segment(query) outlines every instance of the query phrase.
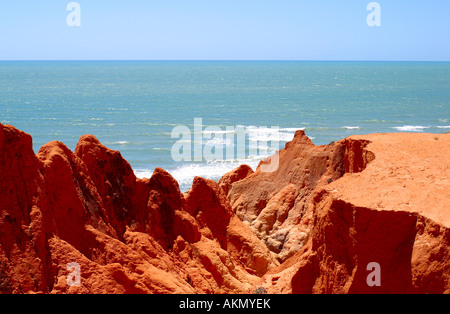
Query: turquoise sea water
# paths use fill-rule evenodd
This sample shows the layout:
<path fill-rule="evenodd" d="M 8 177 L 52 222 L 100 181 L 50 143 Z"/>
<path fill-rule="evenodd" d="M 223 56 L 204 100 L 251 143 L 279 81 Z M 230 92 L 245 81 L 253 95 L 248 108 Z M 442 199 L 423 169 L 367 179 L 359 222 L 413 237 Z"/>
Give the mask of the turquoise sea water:
<path fill-rule="evenodd" d="M 202 118 L 203 127 L 218 126 L 226 134 L 226 127 L 240 126 L 248 131 L 248 142 L 274 138 L 272 126 L 279 127 L 280 148 L 292 138 L 296 129 L 303 129 L 315 144 L 326 144 L 353 134 L 364 134 L 378 132 L 418 132 L 441 133 L 450 131 L 450 62 L 255 62 L 185 61 L 149 62 L 145 61 L 35 62 L 25 62 L 0 62 L 0 122 L 10 124 L 33 135 L 35 152 L 44 144 L 53 140 L 63 141 L 73 151 L 80 136 L 84 134 L 93 134 L 108 147 L 119 150 L 130 163 L 138 176 L 150 176 L 155 167 L 163 167 L 174 175 L 183 189 L 188 188 L 195 175 L 216 179 L 239 164 L 248 163 L 254 168 L 265 153 L 256 154 L 225 161 L 177 162 L 171 157 L 171 147 L 180 139 L 171 137 L 172 129 L 181 124 L 194 131 L 194 118 Z M 234 145 L 225 138 L 217 138 L 225 147 Z"/>

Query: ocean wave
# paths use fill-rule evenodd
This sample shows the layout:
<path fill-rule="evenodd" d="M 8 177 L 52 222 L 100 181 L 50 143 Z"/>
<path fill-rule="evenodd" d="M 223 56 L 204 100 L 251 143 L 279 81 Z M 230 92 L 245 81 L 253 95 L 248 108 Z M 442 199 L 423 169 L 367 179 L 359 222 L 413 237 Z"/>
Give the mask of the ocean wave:
<path fill-rule="evenodd" d="M 383 124 L 389 122 L 388 120 L 372 119 L 368 119 L 370 120 L 366 120 L 362 121 L 362 122 L 370 124 Z"/>
<path fill-rule="evenodd" d="M 214 130 L 214 131 L 206 129 L 206 130 L 203 131 L 203 134 L 206 135 L 210 136 L 212 134 L 228 134 L 235 133 L 236 131 L 235 129 L 223 130 Z"/>
<path fill-rule="evenodd" d="M 294 133 L 301 130 L 305 130 L 305 127 L 300 127 L 302 128 L 281 128 L 280 131 L 285 132 L 292 132 Z"/>
<path fill-rule="evenodd" d="M 127 108 L 116 108 L 111 107 L 107 108 L 107 110 L 116 111 L 129 111 L 129 109 Z"/>
<path fill-rule="evenodd" d="M 105 145 L 123 145 L 130 144 L 130 142 L 126 141 L 116 141 L 114 142 L 106 142 Z"/>
<path fill-rule="evenodd" d="M 197 176 L 207 179 L 218 181 L 224 174 L 229 172 L 243 164 L 247 164 L 255 170 L 260 160 L 258 159 L 245 159 L 247 160 L 233 161 L 216 161 L 200 164 L 187 164 L 179 167 L 173 170 L 167 171 L 176 179 L 180 186 L 180 188 L 185 190 L 191 186 L 194 178 Z"/>
<path fill-rule="evenodd" d="M 231 171 L 244 164 L 249 165 L 254 170 L 256 169 L 260 161 L 267 157 L 262 156 L 251 156 L 248 158 L 229 161 L 213 161 L 205 163 L 193 163 L 185 164 L 174 169 L 164 169 L 171 174 L 178 183 L 183 192 L 190 188 L 195 177 L 198 176 L 207 179 L 213 180 L 217 182 L 223 175 Z M 137 178 L 150 178 L 153 174 L 153 170 L 145 169 L 134 169 L 134 172 Z"/>
<path fill-rule="evenodd" d="M 450 126 L 437 126 L 437 128 L 442 129 L 450 129 Z"/>
<path fill-rule="evenodd" d="M 359 126 L 343 126 L 345 127 L 341 127 L 347 130 L 354 130 L 361 129 L 361 127 Z"/>
<path fill-rule="evenodd" d="M 147 178 L 151 178 L 151 175 L 152 177 L 154 171 L 153 170 L 143 169 L 134 169 L 133 171 L 136 177 L 142 179 Z"/>
<path fill-rule="evenodd" d="M 392 128 L 395 129 L 399 131 L 406 132 L 422 132 L 426 129 L 428 129 L 431 127 L 423 126 L 418 126 L 404 125 L 406 126 L 394 127 Z"/>
<path fill-rule="evenodd" d="M 280 128 L 272 127 L 274 128 L 249 126 L 246 130 L 249 136 L 249 142 L 268 142 L 272 141 L 283 142 L 289 142 L 293 140 L 295 133 L 299 130 L 304 130 L 304 128 Z"/>
<path fill-rule="evenodd" d="M 192 142 L 195 144 L 200 144 L 200 136 L 202 144 L 231 146 L 239 142 L 239 137 L 245 133 L 246 142 L 253 143 L 275 142 L 284 143 L 292 141 L 295 135 L 298 130 L 305 130 L 305 128 L 287 128 L 267 127 L 245 126 L 236 126 L 236 128 L 224 130 L 219 129 L 215 130 L 207 129 L 200 132 L 193 132 L 190 138 L 176 141 L 182 144 Z M 237 140 L 235 139 L 234 135 L 238 136 Z M 234 134 L 231 137 L 230 134 Z"/>
<path fill-rule="evenodd" d="M 234 145 L 234 141 L 230 139 L 224 138 L 215 137 L 211 139 L 204 139 L 204 144 L 212 146 L 232 146 Z"/>

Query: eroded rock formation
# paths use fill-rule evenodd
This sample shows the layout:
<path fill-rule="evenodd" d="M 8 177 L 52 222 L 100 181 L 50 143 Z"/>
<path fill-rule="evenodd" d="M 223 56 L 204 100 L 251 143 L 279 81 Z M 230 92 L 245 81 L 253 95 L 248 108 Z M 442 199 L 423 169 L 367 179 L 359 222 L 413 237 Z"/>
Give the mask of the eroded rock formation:
<path fill-rule="evenodd" d="M 255 171 L 244 165 L 225 175 L 218 183 L 197 177 L 188 193 L 181 193 L 178 184 L 169 173 L 158 167 L 150 179 L 138 179 L 120 153 L 104 146 L 92 135 L 83 136 L 73 153 L 61 142 L 52 142 L 42 147 L 37 154 L 33 151 L 31 136 L 11 126 L 0 124 L 0 293 L 252 293 L 262 287 L 270 293 L 450 293 L 449 214 L 450 186 L 450 135 L 402 134 L 355 136 L 324 146 L 315 146 L 301 130 L 297 132 L 294 139 L 271 160 L 263 161 Z M 374 262 L 381 266 L 381 287 L 367 285 L 367 265 Z M 80 266 L 80 286 L 67 284 L 73 262 Z M 261 170 L 274 159 L 280 162 L 269 173 Z"/>
<path fill-rule="evenodd" d="M 162 169 L 156 169 L 151 179 L 137 179 L 130 166 L 118 152 L 106 148 L 94 136 L 83 136 L 73 153 L 61 142 L 52 142 L 42 147 L 36 156 L 32 149 L 32 141 L 29 135 L 10 126 L 0 125 L 0 293 L 217 293 L 250 292 L 260 276 L 278 264 L 266 246 L 234 214 L 223 191 L 216 182 L 197 177 L 189 194 L 183 195 L 174 179 Z M 82 286 L 68 286 L 67 279 L 71 262 L 80 265 Z"/>

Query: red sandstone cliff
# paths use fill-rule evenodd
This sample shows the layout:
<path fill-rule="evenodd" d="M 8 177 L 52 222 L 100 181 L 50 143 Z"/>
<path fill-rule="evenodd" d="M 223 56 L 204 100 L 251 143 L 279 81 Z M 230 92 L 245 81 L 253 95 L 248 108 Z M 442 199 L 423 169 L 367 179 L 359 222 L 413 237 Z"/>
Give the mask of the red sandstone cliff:
<path fill-rule="evenodd" d="M 10 126 L 0 124 L 0 293 L 251 293 L 261 286 L 271 293 L 450 293 L 449 247 L 450 199 L 450 135 L 402 134 L 355 136 L 324 146 L 315 146 L 300 130 L 279 154 L 278 171 L 264 174 L 259 167 L 255 172 L 245 165 L 227 174 L 217 183 L 196 177 L 189 192 L 182 194 L 177 183 L 165 170 L 157 168 L 150 179 L 137 179 L 130 166 L 119 153 L 104 146 L 93 136 L 82 136 L 74 152 L 59 142 L 50 142 L 34 154 L 31 136 Z M 377 262 L 381 268 L 381 287 L 369 287 L 366 282 L 368 263 Z M 76 262 L 81 268 L 81 286 L 69 286 L 67 278 L 71 270 L 66 265 Z"/>
<path fill-rule="evenodd" d="M 232 186 L 229 195 L 234 208 L 258 232 L 267 211 L 273 213 L 284 207 L 286 200 L 292 199 L 288 213 L 280 220 L 278 214 L 272 214 L 276 222 L 271 229 L 264 224 L 265 231 L 264 238 L 266 243 L 276 240 L 281 240 L 272 250 L 277 252 L 281 265 L 269 271 L 259 283 L 272 293 L 450 293 L 450 206 L 450 134 L 376 134 L 361 136 L 353 136 L 327 146 L 317 147 L 309 144 L 301 131 L 280 155 L 280 173 L 252 175 Z M 380 267 L 381 285 L 371 287 L 366 282 L 371 273 L 370 263 L 377 263 Z M 298 195 L 291 191 L 292 184 L 296 186 L 295 191 L 302 191 Z M 283 237 L 278 237 L 280 230 L 284 231 Z M 295 145 L 302 140 L 305 144 Z M 298 173 L 291 169 L 301 169 Z M 273 203 L 280 204 L 272 208 Z"/>

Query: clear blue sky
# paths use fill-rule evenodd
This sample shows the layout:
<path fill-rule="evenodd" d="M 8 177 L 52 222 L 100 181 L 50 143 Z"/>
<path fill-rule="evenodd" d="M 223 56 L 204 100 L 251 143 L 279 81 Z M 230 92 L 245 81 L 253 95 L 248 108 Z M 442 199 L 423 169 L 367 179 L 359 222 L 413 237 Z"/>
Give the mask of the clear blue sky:
<path fill-rule="evenodd" d="M 370 0 L 166 0 L 77 0 L 81 7 L 81 27 L 69 27 L 66 22 L 68 0 L 5 0 L 0 2 L 0 60 L 112 60 L 343 60 L 433 60 L 450 61 L 450 0 L 379 0 L 381 7 L 381 27 L 369 27 L 366 22 L 369 12 L 365 10 Z"/>

